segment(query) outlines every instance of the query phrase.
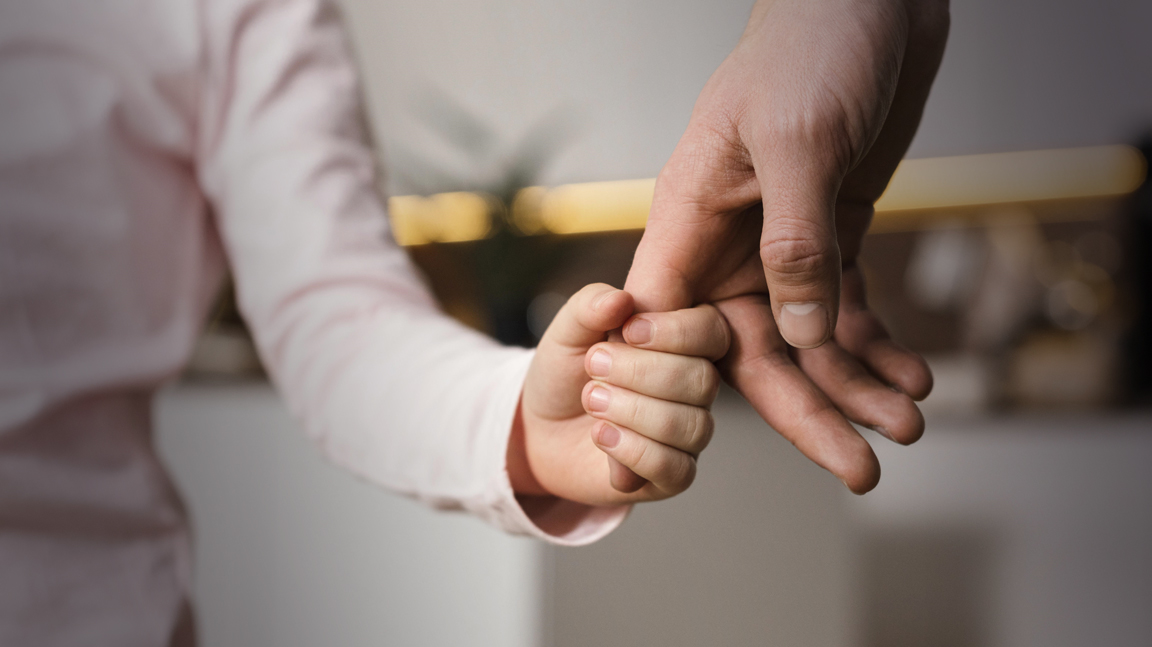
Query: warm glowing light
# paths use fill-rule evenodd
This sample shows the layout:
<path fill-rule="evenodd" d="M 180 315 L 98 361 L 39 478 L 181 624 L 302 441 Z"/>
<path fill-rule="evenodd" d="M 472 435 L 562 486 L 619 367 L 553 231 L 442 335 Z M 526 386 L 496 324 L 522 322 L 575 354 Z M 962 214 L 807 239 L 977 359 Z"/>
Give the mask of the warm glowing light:
<path fill-rule="evenodd" d="M 877 205 L 873 230 L 893 230 L 909 226 L 908 215 L 959 208 L 1030 203 L 1055 200 L 1103 198 L 1126 195 L 1144 183 L 1147 169 L 1141 152 L 1128 146 L 1092 147 L 907 160 L 901 163 Z M 512 226 L 525 234 L 567 234 L 644 229 L 650 209 L 656 180 L 648 179 L 563 185 L 554 188 L 532 187 L 520 191 L 510 208 Z M 390 200 L 394 232 L 401 245 L 477 240 L 489 235 L 492 214 L 502 208 L 492 196 L 470 193 L 446 193 L 429 197 L 403 196 Z"/>
<path fill-rule="evenodd" d="M 1076 199 L 1124 195 L 1133 191 L 1143 182 L 1146 172 L 1144 158 L 1137 149 L 1126 146 L 1101 146 L 1096 147 L 1032 151 L 907 160 L 900 164 L 887 189 L 876 205 L 877 212 L 935 209 L 1062 199 Z"/>
<path fill-rule="evenodd" d="M 644 229 L 650 209 L 655 185 L 655 179 L 648 179 L 563 185 L 555 188 L 542 191 L 536 187 L 522 191 L 524 205 L 522 214 L 516 214 L 518 223 L 522 217 L 525 221 L 538 223 L 540 229 L 554 233 L 567 234 L 636 229 Z M 517 204 L 523 202 L 518 195 Z"/>
<path fill-rule="evenodd" d="M 490 195 L 466 192 L 439 193 L 430 197 L 412 196 L 397 196 L 389 200 L 393 235 L 400 245 L 410 246 L 438 242 L 458 242 L 482 239 L 487 236 L 491 228 L 491 214 L 494 208 L 499 208 L 499 201 Z"/>

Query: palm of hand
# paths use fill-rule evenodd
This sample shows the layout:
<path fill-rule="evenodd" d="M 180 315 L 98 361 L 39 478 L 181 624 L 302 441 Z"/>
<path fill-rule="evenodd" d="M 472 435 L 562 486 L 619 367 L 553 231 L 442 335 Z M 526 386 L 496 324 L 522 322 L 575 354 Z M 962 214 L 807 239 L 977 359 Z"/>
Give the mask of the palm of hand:
<path fill-rule="evenodd" d="M 921 359 L 895 345 L 866 305 L 862 275 L 854 266 L 846 269 L 838 322 L 833 338 L 818 349 L 798 350 L 790 347 L 776 327 L 756 240 L 761 224 L 758 207 L 741 212 L 730 231 L 711 239 L 716 247 L 696 250 L 702 262 L 691 264 L 696 273 L 681 285 L 692 286 L 691 303 L 713 302 L 728 319 L 735 339 L 728 356 L 720 364 L 724 378 L 750 402 L 765 420 L 817 463 L 839 476 L 852 491 L 865 492 L 874 487 L 879 477 L 879 465 L 868 443 L 853 429 L 848 420 L 875 429 L 901 444 L 913 443 L 923 432 L 923 420 L 912 399 L 922 399 L 931 388 L 931 377 Z M 658 237 L 644 237 L 645 253 L 658 260 L 676 256 Z"/>
<path fill-rule="evenodd" d="M 530 375 L 526 382 L 522 403 L 522 414 L 525 426 L 535 426 L 538 430 L 528 453 L 534 457 L 532 469 L 542 490 L 540 494 L 546 493 L 565 499 L 596 505 L 613 505 L 637 500 L 638 496 L 628 496 L 612 488 L 604 453 L 592 442 L 591 431 L 597 421 L 583 410 L 579 396 L 582 386 L 569 385 L 563 388 L 568 392 L 578 394 L 569 402 L 556 401 L 544 391 L 552 391 L 543 385 L 548 379 L 537 381 Z M 574 364 L 583 374 L 583 353 Z"/>

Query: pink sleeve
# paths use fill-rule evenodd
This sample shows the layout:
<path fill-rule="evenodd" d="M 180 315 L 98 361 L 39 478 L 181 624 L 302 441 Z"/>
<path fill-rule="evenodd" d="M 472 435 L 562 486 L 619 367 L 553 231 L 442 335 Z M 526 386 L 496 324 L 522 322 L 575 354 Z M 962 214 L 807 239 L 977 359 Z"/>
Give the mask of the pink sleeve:
<path fill-rule="evenodd" d="M 559 544 L 587 544 L 605 535 L 622 522 L 628 508 L 594 508 L 556 499 L 521 505 L 513 495 L 505 465 L 507 443 L 531 352 L 503 347 L 443 315 L 402 250 L 390 239 L 382 199 L 375 188 L 376 168 L 361 109 L 358 76 L 338 17 L 330 4 L 317 0 L 208 0 L 204 24 L 206 59 L 198 170 L 204 190 L 212 203 L 236 282 L 240 305 L 271 375 L 293 411 L 334 462 L 371 481 L 440 508 L 464 509 L 509 532 L 531 535 Z"/>

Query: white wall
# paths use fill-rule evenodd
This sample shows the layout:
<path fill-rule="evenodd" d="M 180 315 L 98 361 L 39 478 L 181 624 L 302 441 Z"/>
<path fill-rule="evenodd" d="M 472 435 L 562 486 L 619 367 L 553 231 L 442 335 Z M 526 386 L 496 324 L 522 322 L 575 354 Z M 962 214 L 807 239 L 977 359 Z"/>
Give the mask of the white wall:
<path fill-rule="evenodd" d="M 195 535 L 196 604 L 202 647 L 289 647 L 394 645 L 528 647 L 538 644 L 542 614 L 539 545 L 528 540 L 509 537 L 465 515 L 437 513 L 360 481 L 323 460 L 268 385 L 184 385 L 164 391 L 156 406 L 157 443 L 191 509 Z"/>
<path fill-rule="evenodd" d="M 386 152 L 412 147 L 427 155 L 442 151 L 414 117 L 414 100 L 430 87 L 442 90 L 497 127 L 512 142 L 549 111 L 558 108 L 573 110 L 580 134 L 547 176 L 555 182 L 654 176 L 675 145 L 701 86 L 738 40 L 752 4 L 747 0 L 672 1 L 534 0 L 461 1 L 451 0 L 344 0 L 368 83 L 368 96 L 372 117 Z"/>
<path fill-rule="evenodd" d="M 857 601 L 876 624 L 862 629 L 865 647 L 952 647 L 1077 647 L 1088 645 L 1135 647 L 1152 644 L 1152 515 L 1152 412 L 1097 414 L 1060 413 L 965 420 L 936 420 L 923 440 L 909 449 L 874 442 L 885 473 L 879 489 L 847 506 L 859 540 Z"/>
<path fill-rule="evenodd" d="M 945 58 L 910 155 L 916 157 L 1131 142 L 1132 137 L 1152 129 L 1152 53 L 1148 48 L 1148 34 L 1152 21 L 1152 4 L 1143 0 L 953 0 L 952 5 L 952 32 Z"/>
<path fill-rule="evenodd" d="M 552 182 L 655 176 L 678 140 L 700 88 L 740 35 L 753 0 L 559 0 L 548 2 L 525 0 L 343 0 L 365 72 L 371 115 L 386 151 L 413 149 L 451 165 L 452 158 L 413 116 L 415 98 L 428 87 L 440 89 L 492 123 L 512 142 L 547 111 L 560 106 L 574 108 L 584 128 L 546 176 Z M 1125 142 L 1152 125 L 1152 56 L 1147 49 L 1147 31 L 1152 22 L 1152 3 L 1135 0 L 967 0 L 952 2 L 953 29 L 945 59 L 911 155 L 915 157 Z"/>

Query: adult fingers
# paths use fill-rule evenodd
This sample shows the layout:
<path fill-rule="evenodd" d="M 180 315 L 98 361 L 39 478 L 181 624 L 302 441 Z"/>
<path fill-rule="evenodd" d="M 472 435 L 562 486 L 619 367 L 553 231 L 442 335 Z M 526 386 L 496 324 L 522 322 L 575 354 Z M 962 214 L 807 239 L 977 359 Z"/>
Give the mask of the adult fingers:
<path fill-rule="evenodd" d="M 712 438 L 715 425 L 711 414 L 706 408 L 665 401 L 601 382 L 594 381 L 587 384 L 581 398 L 586 410 L 592 417 L 631 429 L 652 440 L 695 455 L 704 450 Z"/>
<path fill-rule="evenodd" d="M 752 149 L 763 205 L 763 225 L 759 249 L 775 321 L 782 337 L 795 348 L 814 348 L 826 342 L 834 331 L 839 302 L 841 261 L 835 226 L 835 206 L 842 173 L 840 164 L 819 161 L 820 155 L 813 155 L 811 151 L 839 147 L 833 142 L 809 142 L 797 137 L 781 137 L 781 144 L 768 153 L 760 153 L 758 147 Z M 765 138 L 773 135 L 756 133 L 754 137 Z"/>
<path fill-rule="evenodd" d="M 714 365 L 706 359 L 636 349 L 624 344 L 604 342 L 591 348 L 586 357 L 586 369 L 589 376 L 643 394 L 669 401 L 709 408 L 716 397 L 720 383 L 720 376 Z"/>
<path fill-rule="evenodd" d="M 899 444 L 911 444 L 922 436 L 924 429 L 923 416 L 908 395 L 892 390 L 880 382 L 854 358 L 835 343 L 829 343 L 815 349 L 797 351 L 794 356 L 797 364 L 814 384 L 824 392 L 838 409 L 852 421 L 875 430 Z"/>
<path fill-rule="evenodd" d="M 701 305 L 696 307 L 672 312 L 646 313 L 632 317 L 624 326 L 623 337 L 628 344 L 638 348 L 680 355 L 718 360 L 728 352 L 730 337 L 727 322 L 717 309 L 710 305 Z"/>
<path fill-rule="evenodd" d="M 620 465 L 649 482 L 664 495 L 672 496 L 686 490 L 695 478 L 697 461 L 690 454 L 659 443 L 629 429 L 599 420 L 592 428 L 593 440 L 597 446 Z M 611 477 L 615 488 L 616 471 L 612 470 Z"/>
<path fill-rule="evenodd" d="M 759 213 L 750 218 L 743 212 L 760 200 L 754 170 L 725 107 L 713 105 L 706 90 L 701 96 L 687 129 L 657 178 L 647 226 L 634 257 L 624 289 L 636 298 L 637 312 L 668 312 L 692 306 L 708 293 L 715 282 L 724 279 L 743 263 L 744 258 L 756 255 L 756 236 L 760 229 Z"/>
<path fill-rule="evenodd" d="M 879 198 L 915 132 L 933 78 L 941 60 L 948 24 L 948 0 L 887 4 L 888 10 L 875 11 L 879 3 L 855 3 L 852 7 L 795 2 L 788 6 L 805 8 L 792 24 L 777 16 L 758 23 L 766 30 L 754 41 L 768 48 L 744 60 L 744 67 L 761 59 L 784 34 L 771 30 L 787 24 L 799 42 L 819 42 L 821 55 L 798 57 L 777 76 L 766 73 L 762 78 L 779 83 L 779 93 L 755 96 L 740 122 L 741 138 L 749 150 L 765 207 L 761 253 L 776 320 L 782 335 L 796 348 L 813 348 L 832 336 L 838 317 L 840 260 L 853 260 L 875 201 Z M 846 239 L 837 241 L 836 219 L 854 221 L 841 226 Z M 848 10 L 852 20 L 840 20 Z"/>
<path fill-rule="evenodd" d="M 835 335 L 837 343 L 866 366 L 879 379 L 909 395 L 914 400 L 922 400 L 932 391 L 933 379 L 927 364 L 922 357 L 891 340 L 884 326 L 867 306 L 863 275 L 858 267 L 853 266 L 845 269 L 841 306 L 841 314 Z"/>
<path fill-rule="evenodd" d="M 880 466 L 870 446 L 848 422 L 825 395 L 789 358 L 787 346 L 776 329 L 771 316 L 770 303 L 762 295 L 730 299 L 716 304 L 731 324 L 734 339 L 729 355 L 721 363 L 721 369 L 727 379 L 752 405 L 769 424 L 809 458 L 835 475 L 854 493 L 864 493 L 876 486 L 880 476 Z"/>

